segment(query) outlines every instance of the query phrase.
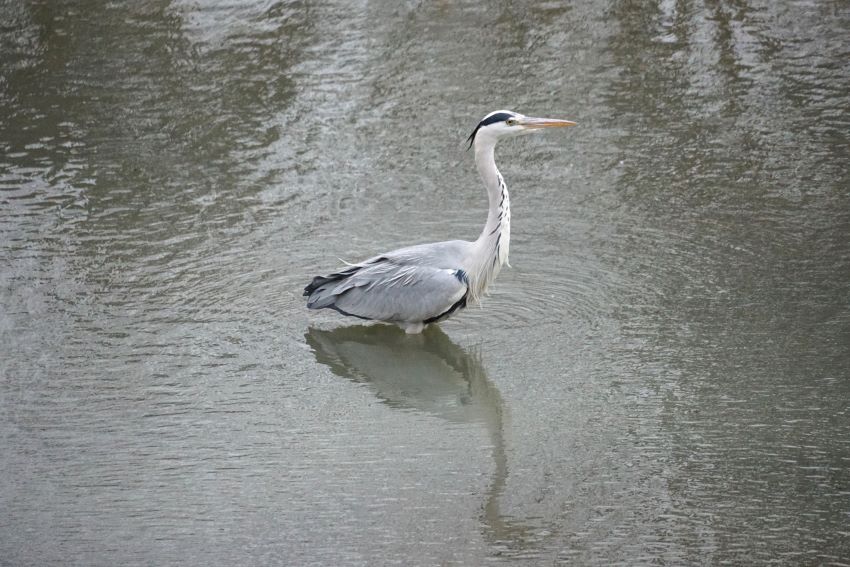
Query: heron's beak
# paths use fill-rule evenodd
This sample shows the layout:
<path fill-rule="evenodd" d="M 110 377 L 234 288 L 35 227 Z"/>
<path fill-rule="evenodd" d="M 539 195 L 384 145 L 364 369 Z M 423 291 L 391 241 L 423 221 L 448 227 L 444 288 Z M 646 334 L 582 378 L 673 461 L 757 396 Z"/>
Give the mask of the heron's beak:
<path fill-rule="evenodd" d="M 543 118 L 525 117 L 519 119 L 519 125 L 525 127 L 526 129 L 533 130 L 548 128 L 566 127 L 575 126 L 576 122 L 567 120 Z"/>

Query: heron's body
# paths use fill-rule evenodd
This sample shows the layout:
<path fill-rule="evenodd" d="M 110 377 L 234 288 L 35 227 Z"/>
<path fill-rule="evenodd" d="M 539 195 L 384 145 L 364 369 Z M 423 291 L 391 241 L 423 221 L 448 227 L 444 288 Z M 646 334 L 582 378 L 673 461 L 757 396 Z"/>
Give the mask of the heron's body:
<path fill-rule="evenodd" d="M 568 121 L 529 118 L 510 111 L 496 111 L 485 117 L 470 137 L 479 173 L 487 189 L 489 204 L 487 221 L 478 239 L 472 242 L 456 240 L 411 246 L 384 253 L 326 276 L 316 276 L 304 290 L 310 309 L 331 308 L 345 315 L 397 324 L 410 333 L 418 333 L 428 324 L 441 321 L 455 314 L 469 305 L 477 303 L 508 258 L 510 235 L 510 196 L 494 159 L 495 145 L 500 138 L 520 134 L 540 128 L 574 125 Z"/>

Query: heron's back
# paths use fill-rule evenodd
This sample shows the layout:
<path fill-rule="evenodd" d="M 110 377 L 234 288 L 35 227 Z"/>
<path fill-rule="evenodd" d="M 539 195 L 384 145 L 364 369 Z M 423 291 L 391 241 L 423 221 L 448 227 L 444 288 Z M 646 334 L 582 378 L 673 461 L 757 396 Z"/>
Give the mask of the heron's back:
<path fill-rule="evenodd" d="M 346 315 L 407 325 L 420 325 L 444 319 L 465 306 L 468 289 L 467 262 L 473 243 L 456 240 L 405 247 L 380 255 L 325 276 L 317 276 L 304 288 L 304 295 L 308 297 L 308 307 L 312 309 L 332 308 Z"/>

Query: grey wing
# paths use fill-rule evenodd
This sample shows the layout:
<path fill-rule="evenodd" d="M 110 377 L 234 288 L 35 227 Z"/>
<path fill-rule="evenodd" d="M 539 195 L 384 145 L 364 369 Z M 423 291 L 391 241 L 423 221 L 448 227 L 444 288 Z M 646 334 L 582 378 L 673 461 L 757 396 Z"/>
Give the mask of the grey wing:
<path fill-rule="evenodd" d="M 314 278 L 303 293 L 309 297 L 307 307 L 313 309 L 332 308 L 344 314 L 367 319 L 398 322 L 435 322 L 464 307 L 468 288 L 466 274 L 462 269 L 441 268 L 422 265 L 400 264 L 397 258 L 381 256 L 350 267 L 340 272 Z"/>

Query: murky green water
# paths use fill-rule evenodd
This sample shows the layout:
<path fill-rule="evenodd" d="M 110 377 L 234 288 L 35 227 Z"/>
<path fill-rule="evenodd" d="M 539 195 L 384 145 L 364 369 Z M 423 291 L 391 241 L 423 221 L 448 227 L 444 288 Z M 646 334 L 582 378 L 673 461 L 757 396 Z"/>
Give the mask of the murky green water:
<path fill-rule="evenodd" d="M 25 2 L 0 4 L 0 565 L 240 564 L 409 565 L 516 563 L 533 565 L 850 564 L 850 6 L 844 1 L 479 2 Z M 304 309 L 301 289 L 313 274 L 399 245 L 476 236 L 485 217 L 485 196 L 462 142 L 484 113 L 500 108 L 577 120 L 576 129 L 504 143 L 497 156 L 513 200 L 512 270 L 503 271 L 482 310 L 473 309 L 418 337 Z"/>

